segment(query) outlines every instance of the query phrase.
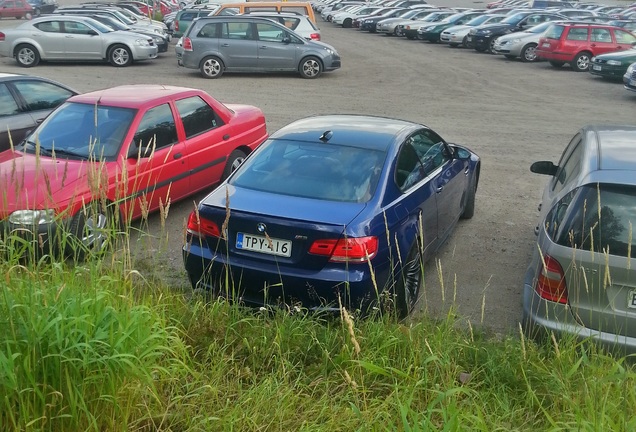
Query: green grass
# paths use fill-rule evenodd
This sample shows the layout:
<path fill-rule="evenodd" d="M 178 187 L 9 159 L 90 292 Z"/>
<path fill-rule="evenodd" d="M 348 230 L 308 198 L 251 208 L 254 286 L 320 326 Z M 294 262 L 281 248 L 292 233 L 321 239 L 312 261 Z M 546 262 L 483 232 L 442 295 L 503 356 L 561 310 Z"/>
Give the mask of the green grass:
<path fill-rule="evenodd" d="M 0 305 L 0 429 L 10 431 L 142 431 L 159 430 L 182 431 L 359 431 L 378 430 L 418 431 L 441 430 L 523 431 L 550 430 L 628 431 L 636 429 L 636 374 L 627 360 L 614 358 L 590 346 L 569 341 L 539 345 L 515 335 L 494 339 L 476 331 L 461 329 L 451 311 L 445 321 L 424 320 L 408 326 L 386 318 L 364 320 L 283 312 L 269 313 L 242 309 L 221 301 L 206 302 L 204 298 L 147 281 L 118 263 L 95 260 L 82 265 L 40 263 L 31 265 L 0 264 L 2 286 Z"/>

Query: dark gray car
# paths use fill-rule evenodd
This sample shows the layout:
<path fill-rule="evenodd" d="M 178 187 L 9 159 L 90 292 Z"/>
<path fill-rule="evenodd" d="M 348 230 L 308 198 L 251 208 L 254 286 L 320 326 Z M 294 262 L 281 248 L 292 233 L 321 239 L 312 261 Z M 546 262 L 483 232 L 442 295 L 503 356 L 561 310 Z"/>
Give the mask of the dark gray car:
<path fill-rule="evenodd" d="M 536 229 L 538 237 L 532 260 L 525 277 L 523 301 L 524 328 L 532 335 L 538 334 L 573 337 L 595 341 L 606 347 L 619 350 L 623 353 L 636 353 L 636 233 L 636 148 L 633 144 L 636 139 L 636 126 L 589 126 L 580 130 L 568 144 L 557 166 L 548 161 L 534 162 L 530 171 L 550 176 L 540 207 L 541 215 Z"/>
<path fill-rule="evenodd" d="M 305 78 L 316 78 L 326 71 L 332 71 L 341 67 L 340 57 L 333 46 L 317 41 L 309 41 L 282 25 L 266 18 L 239 16 L 215 16 L 200 18 L 194 21 L 182 39 L 182 46 L 178 51 L 181 55 L 178 61 L 180 66 L 199 70 L 204 78 L 218 78 L 225 72 L 252 72 L 295 71 Z"/>

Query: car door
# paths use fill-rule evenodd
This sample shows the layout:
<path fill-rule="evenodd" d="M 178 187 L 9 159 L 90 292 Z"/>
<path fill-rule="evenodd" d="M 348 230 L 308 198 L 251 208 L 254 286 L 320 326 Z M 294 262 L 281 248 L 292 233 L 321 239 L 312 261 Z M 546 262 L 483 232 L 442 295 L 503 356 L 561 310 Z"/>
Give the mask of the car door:
<path fill-rule="evenodd" d="M 387 220 L 396 220 L 395 226 L 389 227 L 389 231 L 397 233 L 399 243 L 407 253 L 416 234 L 424 241 L 422 245 L 425 257 L 436 247 L 438 236 L 438 223 L 437 196 L 430 177 L 427 177 L 421 160 L 418 156 L 418 151 L 423 153 L 422 145 L 427 141 L 425 135 L 426 131 L 422 130 L 411 135 L 401 144 L 394 168 L 394 181 L 402 194 L 396 201 L 391 204 L 392 212 L 387 216 Z"/>
<path fill-rule="evenodd" d="M 13 93 L 5 83 L 0 83 L 0 152 L 9 149 L 11 141 L 15 147 L 23 138 L 26 131 L 34 127 L 34 123 L 30 115 L 23 110 Z"/>
<path fill-rule="evenodd" d="M 454 157 L 451 149 L 446 142 L 433 131 L 427 130 L 422 135 L 421 145 L 417 146 L 419 156 L 423 163 L 426 176 L 430 178 L 430 183 L 436 194 L 438 223 L 438 238 L 442 239 L 446 237 L 459 218 L 462 210 L 462 201 L 468 188 L 470 172 L 468 161 L 459 159 Z"/>
<path fill-rule="evenodd" d="M 224 26 L 221 39 L 219 45 L 219 49 L 223 56 L 225 64 L 227 70 L 255 70 L 258 66 L 258 52 L 255 31 L 251 23 L 243 21 L 229 21 Z"/>
<path fill-rule="evenodd" d="M 296 37 L 279 26 L 267 23 L 255 23 L 258 42 L 258 70 L 296 70 L 297 64 L 297 47 L 303 43 L 300 39 Z"/>
<path fill-rule="evenodd" d="M 198 190 L 212 185 L 220 181 L 228 155 L 242 143 L 235 143 L 230 125 L 225 124 L 223 120 L 207 102 L 199 96 L 192 96 L 175 101 L 175 106 L 184 129 L 188 168 L 190 175 L 189 184 L 189 190 Z"/>
<path fill-rule="evenodd" d="M 184 140 L 179 138 L 172 106 L 167 102 L 151 108 L 138 115 L 139 120 L 134 133 L 126 161 L 128 191 L 128 195 L 136 198 L 134 215 L 142 215 L 157 208 L 186 195 L 189 191 L 189 183 L 187 157 Z"/>
<path fill-rule="evenodd" d="M 616 51 L 616 47 L 617 45 L 613 39 L 609 28 L 592 28 L 590 38 L 590 46 L 592 50 L 592 53 L 594 56 L 609 52 Z"/>
<path fill-rule="evenodd" d="M 50 59 L 60 59 L 65 57 L 65 51 L 66 35 L 63 30 L 62 22 L 58 19 L 52 18 L 52 19 L 40 22 L 34 25 L 39 31 L 32 32 L 32 36 L 44 50 L 43 57 Z"/>
<path fill-rule="evenodd" d="M 65 20 L 63 23 L 65 38 L 65 54 L 68 59 L 89 60 L 100 60 L 103 58 L 102 51 L 102 36 L 98 32 L 82 22 L 70 20 Z"/>

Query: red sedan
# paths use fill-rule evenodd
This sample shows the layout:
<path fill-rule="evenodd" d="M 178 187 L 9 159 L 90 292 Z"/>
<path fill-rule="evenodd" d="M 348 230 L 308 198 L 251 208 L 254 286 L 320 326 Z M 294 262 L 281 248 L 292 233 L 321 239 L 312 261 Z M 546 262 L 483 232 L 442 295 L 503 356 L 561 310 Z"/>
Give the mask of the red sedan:
<path fill-rule="evenodd" d="M 56 110 L 30 135 L 14 149 L 0 153 L 0 182 L 3 186 L 0 204 L 0 236 L 15 233 L 34 241 L 45 252 L 54 250 L 57 245 L 52 239 L 54 235 L 69 232 L 87 248 L 100 249 L 107 240 L 106 229 L 137 218 L 214 185 L 229 175 L 245 157 L 268 137 L 262 110 L 252 106 L 222 104 L 201 90 L 157 85 L 134 85 L 117 87 L 74 96 Z"/>

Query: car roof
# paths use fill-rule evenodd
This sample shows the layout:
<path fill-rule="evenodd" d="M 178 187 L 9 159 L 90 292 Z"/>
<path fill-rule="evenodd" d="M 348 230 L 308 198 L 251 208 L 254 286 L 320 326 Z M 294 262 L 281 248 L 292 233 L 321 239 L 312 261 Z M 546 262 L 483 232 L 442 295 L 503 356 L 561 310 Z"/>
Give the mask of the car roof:
<path fill-rule="evenodd" d="M 581 133 L 584 138 L 583 143 L 587 146 L 583 150 L 583 160 L 579 184 L 610 183 L 636 185 L 636 150 L 633 144 L 636 139 L 636 125 L 590 125 L 581 129 Z"/>
<path fill-rule="evenodd" d="M 387 151 L 395 142 L 397 136 L 426 127 L 412 122 L 396 119 L 376 116 L 349 114 L 319 115 L 298 120 L 271 134 L 270 139 L 282 139 L 309 142 L 320 142 L 323 135 L 330 135 L 329 139 L 324 141 L 331 144 L 346 145 L 383 151 Z"/>
<path fill-rule="evenodd" d="M 69 99 L 70 102 L 97 104 L 130 108 L 140 108 L 151 102 L 171 98 L 176 95 L 182 95 L 186 97 L 190 95 L 200 95 L 203 91 L 197 89 L 173 86 L 146 84 L 141 84 L 137 85 L 124 85 L 91 92 L 75 96 Z"/>

